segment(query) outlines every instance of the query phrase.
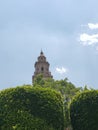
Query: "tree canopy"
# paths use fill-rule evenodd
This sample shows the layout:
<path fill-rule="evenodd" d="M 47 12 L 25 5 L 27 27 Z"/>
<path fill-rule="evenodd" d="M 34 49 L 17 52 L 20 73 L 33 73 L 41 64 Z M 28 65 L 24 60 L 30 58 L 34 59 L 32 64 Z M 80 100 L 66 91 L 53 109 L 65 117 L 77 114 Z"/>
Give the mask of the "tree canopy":
<path fill-rule="evenodd" d="M 11 88 L 4 90 L 0 92 L 0 129 L 2 130 L 6 130 L 7 127 L 7 130 L 36 130 L 34 129 L 41 130 L 63 130 L 64 125 L 63 108 L 63 104 L 62 100 L 61 95 L 57 92 L 48 88 L 41 88 L 29 86 L 23 86 L 21 87 Z"/>
<path fill-rule="evenodd" d="M 74 130 L 97 130 L 98 128 L 98 91 L 94 90 L 90 90 L 92 91 L 85 91 L 76 96 L 72 101 L 71 105 L 70 106 L 70 112 L 71 122 L 73 129 Z"/>
<path fill-rule="evenodd" d="M 64 110 L 65 126 L 66 127 L 70 126 L 71 125 L 70 122 L 70 118 L 69 114 L 70 116 L 69 109 L 69 104 L 74 96 L 78 94 L 76 93 L 79 93 L 84 90 L 80 87 L 77 87 L 73 84 L 66 78 L 61 80 L 55 80 L 51 78 L 43 78 L 43 75 L 39 74 L 39 76 L 38 74 L 34 80 L 33 87 L 39 86 L 40 87 L 46 88 L 50 88 L 55 90 L 59 92 L 59 94 L 60 92 L 63 98 Z"/>
<path fill-rule="evenodd" d="M 52 130 L 63 130 L 64 126 L 67 128 L 71 126 L 71 123 L 74 129 L 76 124 L 73 122 L 75 122 L 75 113 L 76 115 L 78 114 L 73 111 L 77 112 L 81 106 L 81 110 L 84 106 L 77 104 L 80 102 L 81 105 L 82 97 L 80 101 L 78 96 L 77 101 L 73 100 L 74 96 L 83 92 L 85 93 L 88 89 L 87 85 L 86 87 L 85 85 L 84 89 L 80 87 L 77 87 L 66 78 L 61 80 L 55 80 L 51 78 L 46 78 L 46 79 L 40 74 L 35 77 L 33 85 L 26 85 L 18 87 L 6 89 L 1 91 L 0 94 L 0 129 L 3 130 Z M 82 129 L 79 128 L 74 130 L 84 130 L 86 129 Z M 87 101 L 86 98 L 85 98 L 85 102 Z M 84 97 L 88 97 L 84 94 L 85 95 Z M 70 114 L 71 116 L 71 121 L 70 118 Z M 71 106 L 70 108 L 70 104 L 71 102 Z M 76 104 L 76 108 L 74 104 Z M 77 118 L 76 121 L 77 123 Z"/>

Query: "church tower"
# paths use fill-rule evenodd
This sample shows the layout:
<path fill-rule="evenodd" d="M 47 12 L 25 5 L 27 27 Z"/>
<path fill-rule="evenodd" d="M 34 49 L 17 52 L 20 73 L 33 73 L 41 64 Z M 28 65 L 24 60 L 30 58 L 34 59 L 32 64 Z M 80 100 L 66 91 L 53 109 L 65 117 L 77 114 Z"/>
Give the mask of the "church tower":
<path fill-rule="evenodd" d="M 49 68 L 50 64 L 46 61 L 46 56 L 45 58 L 44 54 L 42 50 L 40 53 L 40 57 L 39 55 L 37 62 L 35 62 L 35 71 L 33 76 L 32 77 L 32 83 L 33 81 L 36 76 L 36 75 L 41 74 L 42 74 L 44 78 L 53 78 L 53 75 L 52 77 L 50 70 L 49 72 Z"/>

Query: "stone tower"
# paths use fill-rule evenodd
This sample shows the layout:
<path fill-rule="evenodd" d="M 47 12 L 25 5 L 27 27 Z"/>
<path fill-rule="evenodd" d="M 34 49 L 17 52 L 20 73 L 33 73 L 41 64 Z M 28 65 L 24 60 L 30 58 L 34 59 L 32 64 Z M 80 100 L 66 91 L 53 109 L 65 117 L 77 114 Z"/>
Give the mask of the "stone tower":
<path fill-rule="evenodd" d="M 33 81 L 36 76 L 36 75 L 41 74 L 42 74 L 44 78 L 53 78 L 53 75 L 52 77 L 50 70 L 49 72 L 49 68 L 50 64 L 46 61 L 46 56 L 45 58 L 44 54 L 42 50 L 40 53 L 40 57 L 39 55 L 37 62 L 35 62 L 35 71 L 33 76 L 32 77 L 32 84 L 33 82 Z"/>

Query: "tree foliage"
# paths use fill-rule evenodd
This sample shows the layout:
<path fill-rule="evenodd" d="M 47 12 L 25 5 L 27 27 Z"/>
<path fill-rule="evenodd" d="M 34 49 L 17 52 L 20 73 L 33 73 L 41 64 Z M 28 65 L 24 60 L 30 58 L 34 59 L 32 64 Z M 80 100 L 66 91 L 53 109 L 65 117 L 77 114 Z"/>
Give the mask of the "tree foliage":
<path fill-rule="evenodd" d="M 62 80 L 55 80 L 51 78 L 47 78 L 45 79 L 44 80 L 43 75 L 39 74 L 40 75 L 37 75 L 34 81 L 33 85 L 34 87 L 37 86 L 45 88 L 50 88 L 55 90 L 61 93 L 62 97 L 63 97 L 64 111 L 65 125 L 65 127 L 69 127 L 71 125 L 70 123 L 69 108 L 69 104 L 73 97 L 78 93 L 80 93 L 81 89 L 83 92 L 82 88 L 78 87 L 78 88 L 73 84 L 66 78 Z"/>
<path fill-rule="evenodd" d="M 62 95 L 64 99 L 64 101 L 69 102 L 73 97 L 74 96 L 79 92 L 80 92 L 82 88 L 78 87 L 78 88 L 73 84 L 66 78 L 63 80 L 55 80 L 51 78 L 48 78 L 44 79 L 42 74 L 39 74 L 39 76 L 38 74 L 34 80 L 33 86 L 35 87 L 36 86 L 47 88 L 51 88 L 56 90 L 60 92 Z"/>
<path fill-rule="evenodd" d="M 19 87 L 7 89 L 0 92 L 0 129 L 3 130 L 25 130 L 63 130 L 64 121 L 63 114 L 63 105 L 61 95 L 57 92 L 53 90 L 46 88 L 42 88 L 27 86 L 22 86 L 24 87 Z"/>
<path fill-rule="evenodd" d="M 73 128 L 73 130 L 97 130 L 98 128 L 98 91 L 94 90 L 89 90 L 91 91 L 85 91 L 74 98 L 70 106 L 70 113 L 71 121 Z"/>

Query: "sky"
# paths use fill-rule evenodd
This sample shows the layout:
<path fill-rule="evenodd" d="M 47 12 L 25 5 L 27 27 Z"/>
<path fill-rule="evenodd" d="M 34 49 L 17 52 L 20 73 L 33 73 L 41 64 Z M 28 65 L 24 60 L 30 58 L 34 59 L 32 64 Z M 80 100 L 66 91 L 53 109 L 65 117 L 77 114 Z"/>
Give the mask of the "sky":
<path fill-rule="evenodd" d="M 67 76 L 68 80 L 78 87 L 83 87 L 86 85 L 91 88 L 98 89 L 98 0 L 0 0 L 0 90 L 7 88 L 19 86 L 25 84 L 32 84 L 32 76 L 34 73 L 34 65 L 37 60 L 37 58 L 40 54 L 41 49 L 43 50 L 44 54 L 47 58 L 47 60 L 50 64 L 50 70 L 55 80 L 65 79 Z"/>

